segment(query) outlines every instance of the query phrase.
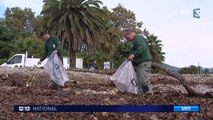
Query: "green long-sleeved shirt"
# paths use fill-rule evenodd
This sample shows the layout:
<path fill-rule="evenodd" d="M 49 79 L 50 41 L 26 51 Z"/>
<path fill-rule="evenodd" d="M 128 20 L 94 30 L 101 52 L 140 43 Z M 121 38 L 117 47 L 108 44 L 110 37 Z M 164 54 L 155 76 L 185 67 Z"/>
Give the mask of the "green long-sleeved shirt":
<path fill-rule="evenodd" d="M 143 62 L 150 61 L 151 61 L 151 56 L 148 46 L 146 39 L 143 36 L 139 35 L 135 35 L 132 41 L 132 43 L 130 47 L 130 54 L 133 54 L 135 57 L 133 61 L 132 60 L 133 65 L 137 65 L 136 66 L 141 63 Z"/>
<path fill-rule="evenodd" d="M 54 36 L 50 36 L 50 37 L 45 43 L 43 56 L 41 57 L 40 61 L 42 61 L 47 57 L 49 57 L 54 50 L 57 50 L 57 53 L 60 58 L 62 55 L 62 48 L 59 40 L 58 37 Z"/>

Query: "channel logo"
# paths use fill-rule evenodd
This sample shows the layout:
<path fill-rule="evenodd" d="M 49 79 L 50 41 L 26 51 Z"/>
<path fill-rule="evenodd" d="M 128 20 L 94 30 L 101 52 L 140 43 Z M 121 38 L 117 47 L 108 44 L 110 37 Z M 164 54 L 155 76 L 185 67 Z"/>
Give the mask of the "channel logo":
<path fill-rule="evenodd" d="M 193 17 L 196 18 L 200 19 L 200 8 L 195 8 L 197 9 L 193 9 Z"/>

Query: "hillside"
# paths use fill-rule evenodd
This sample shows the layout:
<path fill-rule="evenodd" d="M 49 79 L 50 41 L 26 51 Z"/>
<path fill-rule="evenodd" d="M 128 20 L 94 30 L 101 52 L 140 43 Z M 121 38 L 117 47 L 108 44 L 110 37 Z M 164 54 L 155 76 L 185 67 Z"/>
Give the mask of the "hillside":
<path fill-rule="evenodd" d="M 179 68 L 174 66 L 168 65 L 170 64 L 163 63 L 163 66 L 168 69 L 172 71 L 177 73 L 181 68 Z"/>

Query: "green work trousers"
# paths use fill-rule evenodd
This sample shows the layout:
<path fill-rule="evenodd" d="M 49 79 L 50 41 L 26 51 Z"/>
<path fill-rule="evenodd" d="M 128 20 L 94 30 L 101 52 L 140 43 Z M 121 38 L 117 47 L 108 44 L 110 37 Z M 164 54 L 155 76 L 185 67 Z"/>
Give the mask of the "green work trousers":
<path fill-rule="evenodd" d="M 149 75 L 151 72 L 151 62 L 143 62 L 136 66 L 134 66 L 137 76 L 137 83 L 139 91 L 137 92 L 141 93 L 145 93 L 149 91 L 152 92 L 153 92 L 152 90 L 152 86 L 149 80 Z"/>

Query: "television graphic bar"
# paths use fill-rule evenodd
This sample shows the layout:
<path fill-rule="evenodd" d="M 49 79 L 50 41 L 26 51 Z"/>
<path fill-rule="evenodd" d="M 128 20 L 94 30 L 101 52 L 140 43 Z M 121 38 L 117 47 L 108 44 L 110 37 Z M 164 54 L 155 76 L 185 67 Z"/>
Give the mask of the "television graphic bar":
<path fill-rule="evenodd" d="M 196 105 L 190 106 L 192 105 L 180 105 L 176 106 L 172 105 L 14 105 L 14 112 L 199 112 L 200 110 L 200 106 Z"/>
<path fill-rule="evenodd" d="M 186 106 L 174 106 L 174 112 L 199 112 L 200 110 L 200 106 L 190 106 L 184 105 Z"/>

